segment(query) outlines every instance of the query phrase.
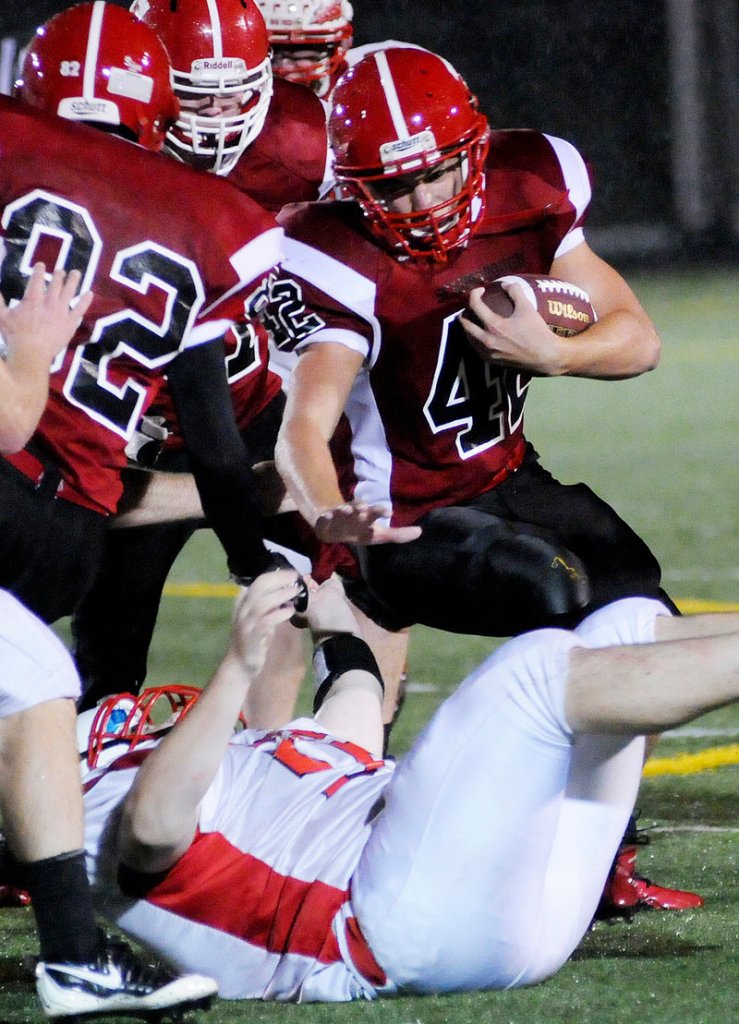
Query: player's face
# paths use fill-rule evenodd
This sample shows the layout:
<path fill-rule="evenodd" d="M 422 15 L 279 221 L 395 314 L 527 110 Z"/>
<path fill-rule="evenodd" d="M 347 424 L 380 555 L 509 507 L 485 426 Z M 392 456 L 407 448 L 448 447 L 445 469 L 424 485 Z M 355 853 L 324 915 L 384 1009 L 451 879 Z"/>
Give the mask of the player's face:
<path fill-rule="evenodd" d="M 289 78 L 292 74 L 297 77 L 308 69 L 314 66 L 326 56 L 326 52 L 315 49 L 274 48 L 273 52 L 272 63 L 274 71 L 282 77 Z"/>
<path fill-rule="evenodd" d="M 393 177 L 383 181 L 367 182 L 375 197 L 390 213 L 406 213 L 421 212 L 436 208 L 452 200 L 461 189 L 462 181 L 462 171 L 460 157 L 453 157 L 421 172 Z"/>
<path fill-rule="evenodd" d="M 180 108 L 182 112 L 194 113 L 200 116 L 217 118 L 238 116 L 241 112 L 245 94 L 224 95 L 214 94 L 191 98 L 180 98 Z"/>
<path fill-rule="evenodd" d="M 272 59 L 272 67 L 275 75 L 286 80 L 306 86 L 320 96 L 325 96 L 329 91 L 331 83 L 330 60 L 335 51 L 336 47 L 319 49 L 315 48 L 289 46 L 281 47 L 273 46 Z"/>

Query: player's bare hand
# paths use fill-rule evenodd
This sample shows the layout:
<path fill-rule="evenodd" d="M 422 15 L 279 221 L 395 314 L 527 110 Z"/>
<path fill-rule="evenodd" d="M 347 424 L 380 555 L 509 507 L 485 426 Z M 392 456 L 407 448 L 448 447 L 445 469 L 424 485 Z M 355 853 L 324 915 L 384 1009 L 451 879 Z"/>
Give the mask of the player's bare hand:
<path fill-rule="evenodd" d="M 421 528 L 416 526 L 402 527 L 392 527 L 383 525 L 378 521 L 389 517 L 389 509 L 382 505 L 372 505 L 359 501 L 353 501 L 328 510 L 318 517 L 314 527 L 317 537 L 328 543 L 342 543 L 368 545 L 386 543 L 405 543 L 417 539 L 421 533 Z"/>
<path fill-rule="evenodd" d="M 263 667 L 274 631 L 278 625 L 291 619 L 295 612 L 294 601 L 302 585 L 300 575 L 294 569 L 281 569 L 267 572 L 257 577 L 249 587 L 241 591 L 236 603 L 229 650 L 252 679 Z"/>
<path fill-rule="evenodd" d="M 552 332 L 540 315 L 527 300 L 520 284 L 504 285 L 514 304 L 514 310 L 510 317 L 503 317 L 492 311 L 482 300 L 483 288 L 476 288 L 470 293 L 469 306 L 485 327 L 480 327 L 464 316 L 459 319 L 473 347 L 485 361 L 520 370 L 539 376 L 556 376 L 563 372 L 563 352 L 564 340 Z"/>
<path fill-rule="evenodd" d="M 337 633 L 353 633 L 360 636 L 360 629 L 352 609 L 347 599 L 342 582 L 338 576 L 334 575 L 311 591 L 309 604 L 304 617 L 305 624 L 311 631 L 314 640 Z"/>
<path fill-rule="evenodd" d="M 16 345 L 32 345 L 47 355 L 49 362 L 66 347 L 80 324 L 92 301 L 93 294 L 89 291 L 75 300 L 81 277 L 79 270 L 73 270 L 67 273 L 62 269 L 54 270 L 47 285 L 45 265 L 37 262 L 33 268 L 23 298 L 10 309 L 0 296 L 0 329 L 10 353 Z"/>

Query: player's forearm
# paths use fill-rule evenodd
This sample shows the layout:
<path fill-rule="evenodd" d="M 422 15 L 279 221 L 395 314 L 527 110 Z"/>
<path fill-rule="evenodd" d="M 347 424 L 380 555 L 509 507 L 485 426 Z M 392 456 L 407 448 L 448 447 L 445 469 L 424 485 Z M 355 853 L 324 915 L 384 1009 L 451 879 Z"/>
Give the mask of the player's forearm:
<path fill-rule="evenodd" d="M 199 493 L 193 476 L 188 473 L 160 472 L 134 468 L 129 468 L 123 473 L 124 491 L 117 515 L 111 519 L 111 528 L 125 528 L 186 519 L 198 519 L 204 517 Z"/>
<path fill-rule="evenodd" d="M 590 249 L 585 241 L 552 262 L 551 275 L 574 284 L 586 291 L 600 320 L 581 334 L 568 339 L 561 339 L 563 351 L 561 372 L 568 375 L 606 379 L 617 379 L 637 376 L 656 367 L 660 357 L 661 343 L 654 325 L 628 284 L 617 271 Z"/>
<path fill-rule="evenodd" d="M 261 514 L 257 505 L 255 477 L 248 463 L 242 439 L 238 431 L 225 373 L 225 357 L 222 341 L 199 345 L 174 359 L 168 375 L 170 390 L 205 515 L 225 550 L 230 571 L 238 576 L 251 577 L 263 571 L 269 563 L 270 556 L 263 542 Z"/>
<path fill-rule="evenodd" d="M 659 361 L 661 344 L 659 338 L 649 319 L 625 310 L 610 313 L 581 334 L 560 341 L 562 375 L 599 379 L 625 379 L 638 376 L 655 368 Z"/>
<path fill-rule="evenodd" d="M 124 863 L 137 870 L 151 872 L 165 870 L 181 855 L 191 842 L 196 828 L 199 805 L 216 775 L 248 691 L 249 679 L 238 659 L 230 654 L 224 658 L 200 699 L 143 763 L 125 805 L 124 820 L 120 835 L 119 856 Z"/>
<path fill-rule="evenodd" d="M 7 359 L 0 361 L 0 451 L 9 454 L 20 451 L 30 440 L 43 413 L 48 397 L 50 362 L 44 353 L 29 346 L 8 353 Z"/>
<path fill-rule="evenodd" d="M 279 435 L 275 451 L 277 469 L 299 512 L 312 527 L 323 513 L 342 504 L 345 500 L 340 490 L 336 471 L 327 441 L 320 431 L 307 420 L 299 416 L 285 421 Z"/>
<path fill-rule="evenodd" d="M 119 843 L 119 855 L 122 862 L 135 870 L 151 872 L 165 870 L 185 851 L 195 834 L 200 804 L 217 773 L 250 687 L 262 670 L 276 628 L 292 616 L 301 581 L 293 569 L 264 573 L 241 593 L 237 602 L 228 649 L 200 698 L 144 761 L 125 803 Z"/>
<path fill-rule="evenodd" d="M 264 571 L 270 563 L 270 553 L 264 544 L 262 517 L 256 499 L 257 486 L 253 472 L 244 462 L 218 466 L 204 465 L 193 460 L 194 474 L 203 509 L 209 524 L 215 532 L 225 551 L 230 572 L 238 577 L 253 577 Z"/>
<path fill-rule="evenodd" d="M 340 344 L 327 342 L 312 345 L 301 354 L 291 378 L 284 415 L 275 450 L 276 465 L 289 493 L 306 520 L 313 526 L 323 513 L 344 503 L 329 445 L 363 362 L 362 354 Z"/>
<path fill-rule="evenodd" d="M 124 491 L 117 514 L 111 519 L 111 528 L 128 528 L 164 522 L 205 518 L 199 492 L 193 475 L 189 473 L 162 472 L 130 467 L 123 472 Z M 253 467 L 258 488 L 257 499 L 263 515 L 274 515 L 295 511 L 295 504 L 285 493 L 284 485 L 278 477 L 273 462 L 264 462 Z"/>
<path fill-rule="evenodd" d="M 575 732 L 627 734 L 652 734 L 690 721 L 709 711 L 739 700 L 739 634 L 725 634 L 593 650 L 579 647 L 572 651 L 566 698 L 566 717 Z"/>

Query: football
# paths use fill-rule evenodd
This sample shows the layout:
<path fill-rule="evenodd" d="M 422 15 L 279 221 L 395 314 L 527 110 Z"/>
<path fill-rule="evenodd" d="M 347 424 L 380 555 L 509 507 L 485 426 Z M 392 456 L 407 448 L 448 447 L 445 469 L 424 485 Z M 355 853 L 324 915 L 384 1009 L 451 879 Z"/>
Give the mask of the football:
<path fill-rule="evenodd" d="M 543 275 L 521 274 L 498 278 L 485 288 L 482 299 L 489 309 L 500 316 L 507 317 L 512 314 L 514 306 L 502 284 L 518 283 L 522 285 L 526 298 L 539 313 L 553 332 L 561 336 L 569 337 L 580 333 L 596 321 L 598 317 L 586 292 L 577 286 L 559 279 Z M 480 326 L 479 319 L 468 309 L 463 315 Z"/>

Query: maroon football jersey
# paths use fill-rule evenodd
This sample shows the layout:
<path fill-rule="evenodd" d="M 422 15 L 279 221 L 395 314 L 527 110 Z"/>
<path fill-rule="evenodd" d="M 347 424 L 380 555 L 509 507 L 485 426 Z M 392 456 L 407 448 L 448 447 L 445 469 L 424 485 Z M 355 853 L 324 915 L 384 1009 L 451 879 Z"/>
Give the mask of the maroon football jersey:
<path fill-rule="evenodd" d="M 186 166 L 88 126 L 45 115 L 0 98 L 0 195 L 4 249 L 0 284 L 6 301 L 21 297 L 32 263 L 42 258 L 48 267 L 80 268 L 84 288 L 94 289 L 94 302 L 75 336 L 52 370 L 49 402 L 31 444 L 56 462 L 67 484 L 101 512 L 114 512 L 121 493 L 120 470 L 125 464 L 125 447 L 139 419 L 160 388 L 169 363 L 184 349 L 222 337 L 230 323 L 243 317 L 246 304 L 281 255 L 282 233 L 269 213 L 216 176 L 197 173 Z"/>
<path fill-rule="evenodd" d="M 349 429 L 348 444 L 334 446 L 344 496 L 354 495 L 371 503 L 391 502 L 393 525 L 412 523 L 430 508 L 460 503 L 494 487 L 521 463 L 524 449 L 523 412 L 529 376 L 484 362 L 471 347 L 458 320 L 471 289 L 507 273 L 547 273 L 556 254 L 568 251 L 582 240 L 581 225 L 590 197 L 589 175 L 581 157 L 570 144 L 533 131 L 494 132 L 488 161 L 484 215 L 467 247 L 451 253 L 447 263 L 394 258 L 367 232 L 360 207 L 352 202 L 309 204 L 288 208 L 278 219 L 287 231 L 284 271 L 294 283 L 292 318 L 276 314 L 273 323 L 277 343 L 289 347 L 324 341 L 340 342 L 367 356 L 345 411 Z"/>

